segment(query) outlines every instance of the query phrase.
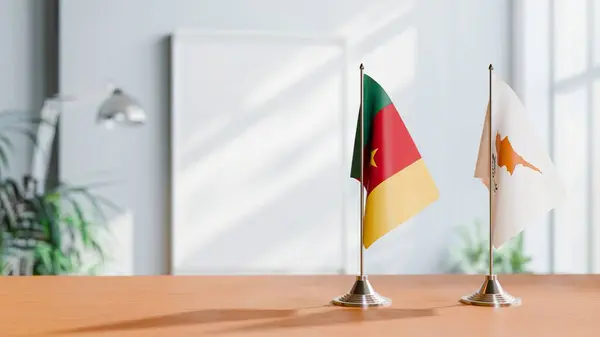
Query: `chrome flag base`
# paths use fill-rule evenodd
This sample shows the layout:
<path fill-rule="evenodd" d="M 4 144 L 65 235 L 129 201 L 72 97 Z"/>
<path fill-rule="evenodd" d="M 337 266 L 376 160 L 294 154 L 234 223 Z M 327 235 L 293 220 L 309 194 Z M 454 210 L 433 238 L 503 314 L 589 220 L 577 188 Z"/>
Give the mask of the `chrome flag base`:
<path fill-rule="evenodd" d="M 512 296 L 504 291 L 498 280 L 496 275 L 486 275 L 486 278 L 479 291 L 467 296 L 462 297 L 460 300 L 461 303 L 469 305 L 491 307 L 504 307 L 519 306 L 521 303 L 521 299 Z"/>
<path fill-rule="evenodd" d="M 336 306 L 368 308 L 369 307 L 382 307 L 391 305 L 391 300 L 378 294 L 373 288 L 368 280 L 368 278 L 365 274 L 364 276 L 357 276 L 356 280 L 351 290 L 347 293 L 334 299 L 331 303 Z"/>

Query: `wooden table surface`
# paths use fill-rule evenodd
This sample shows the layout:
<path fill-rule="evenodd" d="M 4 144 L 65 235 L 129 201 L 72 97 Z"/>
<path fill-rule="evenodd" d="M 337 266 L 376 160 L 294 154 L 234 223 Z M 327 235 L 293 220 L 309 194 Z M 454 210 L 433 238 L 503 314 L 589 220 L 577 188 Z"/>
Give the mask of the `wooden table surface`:
<path fill-rule="evenodd" d="M 355 278 L 351 276 L 282 276 L 186 277 L 182 276 L 124 277 L 0 277 L 1 308 L 0 336 L 162 336 L 166 337 L 189 336 L 282 336 L 286 337 L 353 336 L 431 336 L 440 337 L 463 336 L 531 336 L 552 337 L 600 336 L 600 275 L 571 276 L 501 275 L 500 280 L 507 291 L 523 300 L 521 307 L 497 309 L 459 305 L 457 299 L 479 288 L 483 276 L 448 275 L 432 276 L 369 276 L 376 291 L 393 299 L 392 307 L 362 310 L 341 308 L 327 305 L 332 298 L 349 290 Z"/>

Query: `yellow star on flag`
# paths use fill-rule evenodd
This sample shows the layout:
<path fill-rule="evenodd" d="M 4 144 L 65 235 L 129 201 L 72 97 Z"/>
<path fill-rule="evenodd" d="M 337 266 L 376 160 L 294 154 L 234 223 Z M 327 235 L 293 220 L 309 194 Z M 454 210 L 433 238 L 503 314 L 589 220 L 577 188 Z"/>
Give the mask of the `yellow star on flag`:
<path fill-rule="evenodd" d="M 375 149 L 371 151 L 370 165 L 374 167 L 377 167 L 377 165 L 375 161 L 375 155 L 378 150 L 378 148 Z"/>

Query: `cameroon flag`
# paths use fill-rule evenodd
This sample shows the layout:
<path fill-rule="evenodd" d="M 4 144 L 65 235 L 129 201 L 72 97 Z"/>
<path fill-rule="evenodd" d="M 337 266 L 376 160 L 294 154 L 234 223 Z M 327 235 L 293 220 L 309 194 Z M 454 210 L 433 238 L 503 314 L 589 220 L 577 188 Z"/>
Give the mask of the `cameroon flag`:
<path fill-rule="evenodd" d="M 369 248 L 374 242 L 402 223 L 415 215 L 437 199 L 439 195 L 437 188 L 424 163 L 419 152 L 402 119 L 388 95 L 377 82 L 365 74 L 363 80 L 364 149 L 361 149 L 360 134 L 360 115 L 357 126 L 351 171 L 351 177 L 360 180 L 360 151 L 364 151 L 364 185 L 367 195 L 363 228 L 363 240 L 365 248 Z"/>

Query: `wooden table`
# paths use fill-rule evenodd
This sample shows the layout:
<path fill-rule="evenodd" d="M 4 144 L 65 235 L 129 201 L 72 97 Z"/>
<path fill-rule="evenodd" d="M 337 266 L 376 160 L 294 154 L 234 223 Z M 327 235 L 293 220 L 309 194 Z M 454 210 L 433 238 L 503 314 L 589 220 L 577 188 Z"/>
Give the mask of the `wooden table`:
<path fill-rule="evenodd" d="M 524 300 L 521 307 L 498 309 L 465 306 L 457 303 L 458 298 L 475 290 L 483 280 L 482 276 L 447 275 L 433 276 L 371 276 L 370 280 L 377 291 L 393 299 L 392 307 L 363 310 L 334 307 L 327 305 L 333 297 L 349 290 L 355 278 L 350 276 L 175 277 L 171 276 L 139 277 L 5 277 L 0 279 L 2 315 L 0 319 L 0 336 L 157 336 L 166 337 L 189 336 L 281 336 L 285 337 L 354 336 L 431 336 L 440 337 L 463 336 L 527 336 L 556 337 L 600 336 L 600 275 L 564 276 L 501 275 L 500 279 L 505 289 Z"/>

